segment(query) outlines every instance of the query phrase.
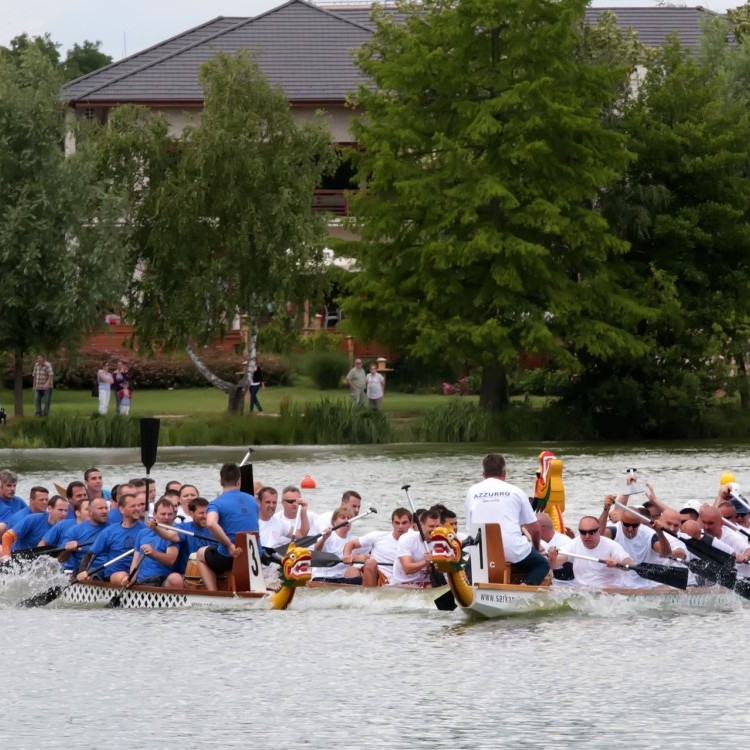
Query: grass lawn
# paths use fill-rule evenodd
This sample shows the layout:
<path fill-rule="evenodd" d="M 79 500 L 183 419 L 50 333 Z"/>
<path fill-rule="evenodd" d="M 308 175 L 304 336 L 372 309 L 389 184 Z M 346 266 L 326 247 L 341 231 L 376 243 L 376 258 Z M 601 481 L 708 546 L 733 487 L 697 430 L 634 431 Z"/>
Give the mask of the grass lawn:
<path fill-rule="evenodd" d="M 208 387 L 167 390 L 143 390 L 134 392 L 130 414 L 137 416 L 166 415 L 221 414 L 226 410 L 227 396 L 217 389 Z M 264 410 L 270 414 L 278 414 L 281 401 L 286 398 L 298 405 L 323 399 L 349 399 L 348 390 L 322 391 L 307 385 L 302 384 L 290 387 L 269 387 L 261 391 L 259 398 Z M 386 393 L 382 409 L 394 417 L 406 418 L 416 416 L 445 402 L 447 397 L 437 394 L 409 394 L 392 391 Z M 52 397 L 52 412 L 88 415 L 98 410 L 98 400 L 92 397 L 89 391 L 54 390 Z M 7 390 L 0 390 L 0 400 L 11 417 L 13 410 L 13 393 Z M 24 416 L 34 416 L 33 393 L 28 389 L 24 395 Z M 114 397 L 110 403 L 110 413 L 114 413 Z M 467 398 L 475 401 L 477 397 L 468 396 Z"/>

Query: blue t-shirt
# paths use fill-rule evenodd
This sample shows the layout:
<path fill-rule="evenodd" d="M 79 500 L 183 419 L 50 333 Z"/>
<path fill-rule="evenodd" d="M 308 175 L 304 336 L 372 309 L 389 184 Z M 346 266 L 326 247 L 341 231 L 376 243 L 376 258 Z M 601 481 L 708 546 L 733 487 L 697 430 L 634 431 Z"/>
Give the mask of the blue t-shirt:
<path fill-rule="evenodd" d="M 28 507 L 24 500 L 20 496 L 15 496 L 9 501 L 0 498 L 0 522 L 7 524 L 9 519 L 16 513 L 24 508 Z M 9 525 L 8 528 L 12 528 Z"/>
<path fill-rule="evenodd" d="M 65 535 L 76 522 L 75 520 L 71 520 L 66 518 L 52 526 L 50 530 L 45 534 L 42 540 L 48 547 L 55 548 L 62 546 L 61 542 Z"/>
<path fill-rule="evenodd" d="M 107 526 L 107 523 L 95 525 L 89 520 L 68 528 L 66 533 L 61 541 L 61 546 L 70 541 L 76 541 L 79 547 L 63 565 L 63 570 L 77 570 L 81 563 L 84 554 L 89 551 L 95 540 Z M 83 545 L 91 545 L 84 549 L 80 549 Z"/>
<path fill-rule="evenodd" d="M 121 524 L 109 525 L 99 534 L 90 550 L 95 555 L 93 560 L 88 569 L 93 570 L 127 551 L 135 548 L 137 537 L 140 531 L 147 528 L 145 524 L 139 521 L 133 527 L 125 528 Z M 107 578 L 116 572 L 128 572 L 132 561 L 132 557 L 127 557 L 105 568 L 101 573 Z"/>
<path fill-rule="evenodd" d="M 115 507 L 110 510 L 108 514 L 108 524 L 121 524 L 123 519 L 122 515 L 119 508 Z"/>
<path fill-rule="evenodd" d="M 14 552 L 23 549 L 36 547 L 46 533 L 48 533 L 52 527 L 49 522 L 49 518 L 47 513 L 36 513 L 29 514 L 12 527 L 17 538 L 10 550 Z"/>
<path fill-rule="evenodd" d="M 145 556 L 138 569 L 136 583 L 148 578 L 168 576 L 170 573 L 175 572 L 175 568 L 162 564 L 151 556 Z M 141 553 L 141 545 L 146 544 L 151 544 L 154 549 L 159 552 L 166 552 L 169 547 L 178 547 L 177 543 L 166 540 L 159 536 L 157 532 L 146 527 L 139 532 L 136 542 L 136 548 L 137 552 Z"/>
<path fill-rule="evenodd" d="M 31 515 L 31 510 L 28 506 L 24 506 L 23 508 L 15 512 L 6 522 L 9 529 L 14 529 L 26 516 Z"/>
<path fill-rule="evenodd" d="M 209 546 L 218 547 L 219 543 L 215 540 L 211 542 L 191 536 L 185 535 L 180 535 L 180 545 L 177 560 L 175 564 L 175 570 L 184 576 L 190 555 L 202 547 Z M 194 522 L 190 521 L 179 525 L 179 528 L 187 530 L 205 536 L 210 536 L 210 531 L 204 527 L 197 526 Z"/>
<path fill-rule="evenodd" d="M 231 490 L 219 496 L 209 503 L 207 513 L 218 512 L 220 526 L 233 543 L 236 533 L 243 532 L 259 532 L 258 503 L 252 495 L 236 490 Z M 226 546 L 219 544 L 217 548 L 219 553 L 225 556 L 229 556 L 229 552 Z"/>

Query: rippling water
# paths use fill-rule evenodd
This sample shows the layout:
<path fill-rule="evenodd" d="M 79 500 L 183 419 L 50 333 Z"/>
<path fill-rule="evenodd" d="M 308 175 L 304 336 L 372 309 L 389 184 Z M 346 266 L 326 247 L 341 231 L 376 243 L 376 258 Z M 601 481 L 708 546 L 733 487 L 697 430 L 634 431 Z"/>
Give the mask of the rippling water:
<path fill-rule="evenodd" d="M 12 605 L 29 591 L 29 580 L 0 589 L 0 648 L 3 654 L 2 747 L 27 748 L 307 747 L 586 748 L 635 747 L 734 748 L 744 742 L 748 728 L 743 696 L 750 659 L 744 641 L 750 604 L 726 597 L 704 609 L 654 608 L 643 603 L 582 599 L 571 609 L 492 621 L 469 621 L 460 612 L 440 613 L 414 595 L 387 601 L 327 592 L 302 591 L 287 612 L 144 611 L 49 608 L 25 611 Z M 480 475 L 481 448 L 392 447 L 261 449 L 255 454 L 255 476 L 279 488 L 311 473 L 320 488 L 307 494 L 315 509 L 330 509 L 344 489 L 355 488 L 382 512 L 363 521 L 362 530 L 387 527 L 387 511 L 404 500 L 399 486 L 411 482 L 413 499 L 421 506 L 440 499 L 462 513 L 463 492 Z M 721 473 L 728 469 L 750 484 L 750 459 L 741 447 L 648 449 L 567 446 L 556 449 L 564 461 L 569 523 L 597 508 L 603 495 L 623 486 L 626 468 L 634 465 L 668 503 L 688 497 L 713 499 Z M 21 473 L 21 495 L 33 484 L 70 481 L 91 463 L 103 469 L 108 484 L 143 472 L 137 451 L 22 451 L 1 453 L 0 461 Z M 218 489 L 216 478 L 221 461 L 242 459 L 243 449 L 161 450 L 153 475 L 160 487 L 171 477 L 194 482 L 209 497 Z M 538 448 L 509 451 L 509 479 L 531 491 Z"/>

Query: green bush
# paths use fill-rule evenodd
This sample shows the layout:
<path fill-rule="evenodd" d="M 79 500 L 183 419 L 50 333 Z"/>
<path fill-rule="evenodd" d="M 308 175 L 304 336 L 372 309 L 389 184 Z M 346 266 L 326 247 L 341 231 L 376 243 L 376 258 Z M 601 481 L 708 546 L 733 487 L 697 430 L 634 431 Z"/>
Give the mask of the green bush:
<path fill-rule="evenodd" d="M 161 354 L 150 357 L 139 357 L 137 352 L 103 351 L 91 353 L 81 353 L 68 359 L 50 358 L 55 374 L 55 387 L 73 390 L 89 389 L 93 384 L 97 371 L 103 361 L 128 361 L 134 386 L 137 389 L 159 389 L 179 387 L 203 387 L 209 384 L 185 354 Z M 291 385 L 291 365 L 288 358 L 280 355 L 262 353 L 257 357 L 268 385 Z M 206 354 L 204 360 L 207 366 L 221 378 L 230 382 L 237 382 L 242 365 L 242 359 L 239 355 L 219 354 Z M 12 364 L 8 363 L 3 374 L 4 387 L 13 388 Z M 31 387 L 30 375 L 24 378 L 25 387 Z M 29 363 L 26 371 L 31 372 L 33 364 Z"/>
<path fill-rule="evenodd" d="M 314 403 L 305 404 L 304 414 L 307 436 L 311 444 L 362 444 L 391 442 L 393 434 L 389 420 L 382 412 L 365 407 L 353 408 L 348 400 L 324 398 Z"/>
<path fill-rule="evenodd" d="M 345 376 L 349 369 L 348 360 L 345 354 L 323 351 L 316 351 L 308 354 L 303 358 L 303 370 L 310 377 L 317 388 L 321 390 L 334 390 L 340 387 Z"/>
<path fill-rule="evenodd" d="M 300 336 L 298 339 L 298 347 L 301 352 L 340 352 L 343 340 L 342 336 L 324 331 L 319 331 L 311 334 Z"/>

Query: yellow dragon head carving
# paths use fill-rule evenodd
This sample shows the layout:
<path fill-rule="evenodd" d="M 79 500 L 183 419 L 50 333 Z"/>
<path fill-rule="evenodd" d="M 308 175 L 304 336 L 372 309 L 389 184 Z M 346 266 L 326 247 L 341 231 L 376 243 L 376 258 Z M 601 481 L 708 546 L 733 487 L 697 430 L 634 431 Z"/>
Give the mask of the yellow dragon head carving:
<path fill-rule="evenodd" d="M 312 555 L 311 550 L 303 547 L 298 547 L 290 544 L 282 561 L 281 568 L 281 573 L 282 585 L 288 587 L 294 587 L 306 584 L 311 579 L 312 571 L 311 561 Z"/>
<path fill-rule="evenodd" d="M 460 540 L 454 530 L 452 525 L 448 525 L 439 527 L 432 532 L 430 539 L 430 544 L 434 565 L 442 572 L 452 572 L 461 570 L 463 566 L 462 559 L 462 545 Z"/>

